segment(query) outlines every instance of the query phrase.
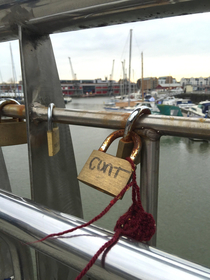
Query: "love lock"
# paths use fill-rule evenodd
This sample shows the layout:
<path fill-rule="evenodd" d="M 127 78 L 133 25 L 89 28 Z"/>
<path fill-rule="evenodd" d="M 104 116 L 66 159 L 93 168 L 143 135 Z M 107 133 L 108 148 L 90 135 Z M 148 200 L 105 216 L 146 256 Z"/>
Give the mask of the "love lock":
<path fill-rule="evenodd" d="M 129 156 L 133 148 L 133 146 L 134 142 L 132 140 L 130 135 L 135 123 L 138 118 L 146 114 L 150 114 L 151 112 L 149 108 L 145 106 L 141 106 L 134 109 L 134 110 L 130 115 L 127 120 L 124 132 L 123 138 L 121 139 L 120 140 L 118 144 L 118 149 L 116 155 L 116 157 L 122 158 L 124 159 Z M 134 161 L 136 165 L 140 163 L 140 152 L 139 154 L 135 159 L 135 161 Z"/>
<path fill-rule="evenodd" d="M 52 120 L 53 110 L 53 108 L 56 106 L 52 103 L 50 103 L 48 107 L 48 127 L 47 134 L 48 150 L 48 154 L 49 156 L 53 156 L 57 154 L 59 152 L 60 148 L 60 142 L 59 131 L 59 126 L 58 128 L 57 124 L 53 124 Z"/>
<path fill-rule="evenodd" d="M 114 196 L 118 195 L 120 191 L 124 188 L 130 179 L 132 172 L 131 164 L 127 160 L 110 155 L 106 153 L 108 148 L 115 139 L 124 136 L 124 130 L 119 130 L 110 134 L 105 140 L 102 144 L 99 150 L 94 150 L 88 159 L 80 173 L 78 177 L 78 180 L 92 187 L 108 194 Z M 133 142 L 133 147 L 130 157 L 134 162 L 140 151 L 142 145 L 140 137 L 134 132 L 130 132 L 130 136 Z"/>
<path fill-rule="evenodd" d="M 26 122 L 25 122 L 20 119 L 16 118 L 6 118 L 4 119 L 0 118 L 0 146 L 7 146 L 14 145 L 23 144 L 27 143 L 27 137 Z M 10 104 L 16 104 L 20 105 L 21 104 L 17 101 L 13 99 L 6 99 L 0 101 L 0 115 L 2 115 L 2 109 L 5 105 Z"/>

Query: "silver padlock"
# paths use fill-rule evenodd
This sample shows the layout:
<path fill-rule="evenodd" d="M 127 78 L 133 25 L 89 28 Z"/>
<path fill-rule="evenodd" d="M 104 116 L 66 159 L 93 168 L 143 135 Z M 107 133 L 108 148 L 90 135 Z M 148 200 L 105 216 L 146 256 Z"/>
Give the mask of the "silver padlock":
<path fill-rule="evenodd" d="M 48 149 L 48 154 L 49 156 L 53 156 L 57 154 L 59 152 L 60 148 L 59 128 L 56 124 L 53 125 L 52 118 L 53 112 L 53 108 L 56 106 L 52 103 L 50 103 L 48 107 L 48 129 L 47 133 Z"/>
<path fill-rule="evenodd" d="M 148 107 L 144 106 L 140 106 L 135 109 L 134 110 L 130 115 L 126 123 L 123 138 L 121 138 L 118 144 L 118 148 L 117 152 L 116 157 L 123 158 L 129 157 L 130 154 L 133 148 L 133 142 L 131 138 L 131 133 L 137 119 L 142 116 L 146 114 L 150 114 L 151 112 L 151 111 Z M 135 163 L 136 165 L 140 163 L 140 153 L 135 159 Z"/>

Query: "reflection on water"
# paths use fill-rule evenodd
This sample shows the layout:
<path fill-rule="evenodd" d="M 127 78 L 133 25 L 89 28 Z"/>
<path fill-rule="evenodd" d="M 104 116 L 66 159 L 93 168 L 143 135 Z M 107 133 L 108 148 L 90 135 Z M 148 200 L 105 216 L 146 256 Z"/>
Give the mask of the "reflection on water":
<path fill-rule="evenodd" d="M 210 156 L 210 147 L 208 142 L 201 142 L 193 141 L 187 138 L 163 136 L 160 142 L 160 161 L 158 211 L 157 247 L 162 250 L 206 266 L 210 268 L 210 240 L 209 236 L 210 228 L 209 216 L 210 210 L 210 195 L 209 178 Z M 78 174 L 92 151 L 98 148 L 106 137 L 113 130 L 78 126 L 70 126 L 75 153 Z M 26 167 L 27 161 L 27 149 L 26 145 L 21 145 L 13 148 L 5 147 L 4 151 L 6 163 L 9 169 L 10 179 L 14 193 L 27 197 L 29 197 L 29 178 L 28 171 Z M 109 203 L 112 198 L 109 196 L 81 183 L 80 184 L 81 193 L 85 220 L 90 220 L 104 209 Z M 131 191 L 128 191 L 122 200 L 120 201 L 100 220 L 96 224 L 112 231 L 119 216 L 126 212 L 131 203 Z M 91 110 L 102 110 L 103 106 L 104 98 L 85 98 L 83 99 L 73 99 L 72 103 L 67 105 L 68 108 Z M 107 152 L 115 155 L 117 147 L 117 141 L 114 141 Z M 137 172 L 137 178 L 139 181 L 140 168 L 138 165 Z"/>
<path fill-rule="evenodd" d="M 161 139 L 161 143 L 162 145 L 166 145 L 166 146 L 168 145 L 180 143 L 182 140 L 182 138 L 178 137 L 173 137 L 163 136 Z"/>
<path fill-rule="evenodd" d="M 194 150 L 195 149 L 199 149 L 200 153 L 204 153 L 208 152 L 208 151 L 210 147 L 210 142 L 206 140 L 199 140 L 187 139 L 188 141 L 187 150 L 188 148 L 189 152 Z"/>
<path fill-rule="evenodd" d="M 161 145 L 164 145 L 169 146 L 179 144 L 181 147 L 183 143 L 183 148 L 187 150 L 188 150 L 189 153 L 193 153 L 197 151 L 195 150 L 199 150 L 199 153 L 208 153 L 208 151 L 210 147 L 210 141 L 206 140 L 201 140 L 186 138 L 177 137 L 163 136 L 161 140 Z"/>
<path fill-rule="evenodd" d="M 168 137 L 161 138 L 160 157 L 160 169 L 159 192 L 158 232 L 158 247 L 171 253 L 204 265 L 210 267 L 210 261 L 209 257 L 210 249 L 210 241 L 208 237 L 208 233 L 210 229 L 210 223 L 208 223 L 210 207 L 209 201 L 210 195 L 208 180 L 210 157 L 209 143 L 203 142 L 194 142 L 188 138 Z"/>
<path fill-rule="evenodd" d="M 200 144 L 199 147 L 200 153 L 206 153 L 209 148 L 210 147 L 209 142 L 204 142 Z"/>

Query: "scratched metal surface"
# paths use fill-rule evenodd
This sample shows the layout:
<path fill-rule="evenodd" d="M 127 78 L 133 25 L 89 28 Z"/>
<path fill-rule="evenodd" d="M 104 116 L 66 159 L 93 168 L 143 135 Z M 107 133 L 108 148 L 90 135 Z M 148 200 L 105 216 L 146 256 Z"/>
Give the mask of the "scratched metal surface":
<path fill-rule="evenodd" d="M 8 1 L 4 0 L 0 0 L 0 41 L 18 38 L 18 25 L 22 26 L 26 32 L 32 32 L 41 35 L 65 31 L 78 30 L 95 27 L 99 27 L 123 23 L 175 16 L 210 11 L 210 1 L 208 0 L 150 0 L 108 0 L 81 0 L 75 1 L 71 0 L 57 0 L 53 1 L 43 0 L 12 0 Z"/>
<path fill-rule="evenodd" d="M 22 70 L 24 86 L 28 135 L 30 179 L 31 187 L 32 199 L 41 204 L 56 210 L 76 216 L 82 217 L 82 210 L 79 186 L 77 179 L 77 174 L 71 137 L 68 125 L 59 125 L 60 133 L 60 151 L 53 157 L 48 157 L 47 132 L 47 122 L 34 123 L 30 116 L 30 109 L 34 102 L 38 102 L 46 106 L 52 103 L 59 107 L 65 107 L 61 89 L 53 52 L 49 36 L 40 37 L 35 40 L 28 36 L 20 29 L 20 43 Z M 74 279 L 75 272 L 70 272 L 69 268 L 57 262 L 52 259 L 40 254 L 37 259 L 38 261 L 38 279 Z"/>

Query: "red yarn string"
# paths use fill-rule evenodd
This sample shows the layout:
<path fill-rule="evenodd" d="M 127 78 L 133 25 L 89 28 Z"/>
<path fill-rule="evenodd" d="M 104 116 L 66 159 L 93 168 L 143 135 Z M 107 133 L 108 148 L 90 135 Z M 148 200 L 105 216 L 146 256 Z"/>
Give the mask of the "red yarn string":
<path fill-rule="evenodd" d="M 120 235 L 114 234 L 114 236 L 99 249 L 86 266 L 80 273 L 76 278 L 75 280 L 80 280 L 87 272 L 92 266 L 95 262 L 99 256 L 107 247 L 111 249 L 111 247 L 112 247 L 116 244 L 120 237 Z"/>
<path fill-rule="evenodd" d="M 140 190 L 137 184 L 136 179 L 135 167 L 134 162 L 129 158 L 125 158 L 130 162 L 133 171 L 132 176 L 132 181 L 125 186 L 121 191 L 114 199 L 110 201 L 109 205 L 98 215 L 90 221 L 84 224 L 68 230 L 62 232 L 51 234 L 39 240 L 34 242 L 34 243 L 43 241 L 49 238 L 56 237 L 72 232 L 76 230 L 87 226 L 98 220 L 106 214 L 110 209 L 125 193 L 132 185 L 132 200 L 133 202 L 128 211 L 119 218 L 114 229 L 115 233 L 112 238 L 101 247 L 91 259 L 84 269 L 80 273 L 75 280 L 80 280 L 87 272 L 95 262 L 101 253 L 104 252 L 102 256 L 102 266 L 104 267 L 106 255 L 111 249 L 118 241 L 121 236 L 125 236 L 133 239 L 137 241 L 147 241 L 151 239 L 156 230 L 155 223 L 154 219 L 151 214 L 145 212 L 142 206 L 140 198 Z"/>
<path fill-rule="evenodd" d="M 113 237 L 114 238 L 111 238 L 115 240 L 108 246 L 107 247 L 104 252 L 102 256 L 101 263 L 101 264 L 104 269 L 105 265 L 105 260 L 106 256 L 108 253 L 112 248 L 118 241 L 121 236 L 120 232 L 116 232 Z"/>
<path fill-rule="evenodd" d="M 125 193 L 132 185 L 132 181 L 131 183 L 127 184 L 121 191 L 114 199 L 110 201 L 109 205 L 98 215 L 88 222 L 76 227 L 62 232 L 50 234 L 41 239 L 34 242 L 33 243 L 41 242 L 49 238 L 56 237 L 72 232 L 76 230 L 87 226 L 93 223 L 98 220 L 106 214 L 110 209 Z"/>

